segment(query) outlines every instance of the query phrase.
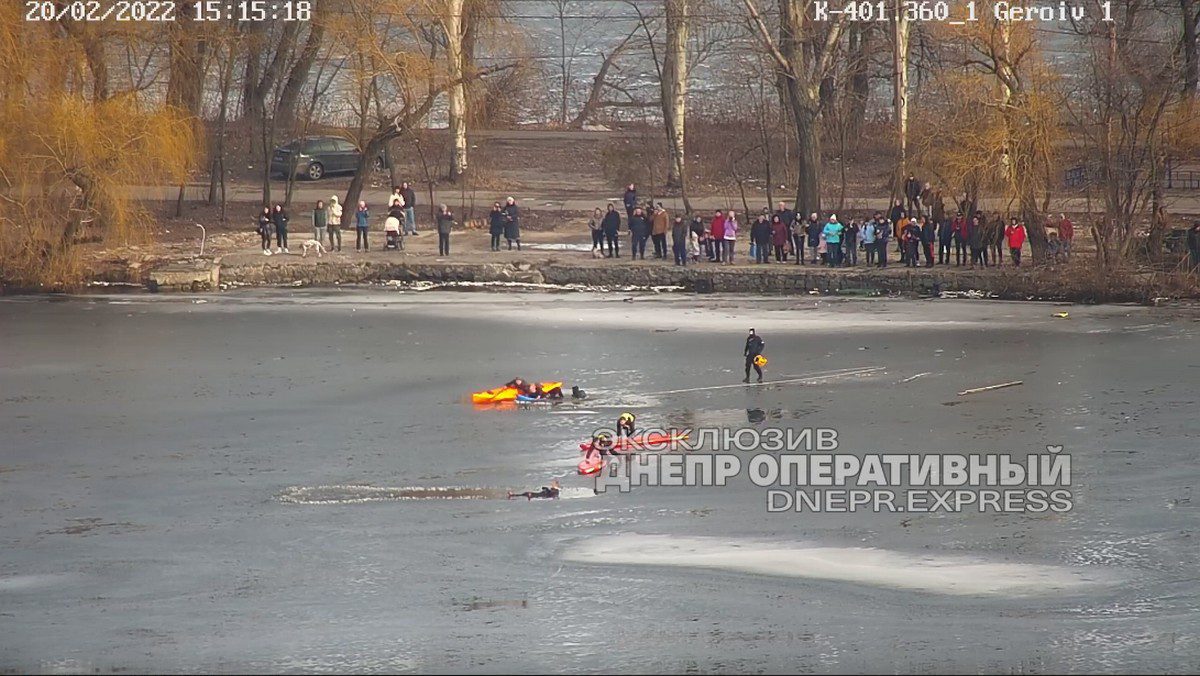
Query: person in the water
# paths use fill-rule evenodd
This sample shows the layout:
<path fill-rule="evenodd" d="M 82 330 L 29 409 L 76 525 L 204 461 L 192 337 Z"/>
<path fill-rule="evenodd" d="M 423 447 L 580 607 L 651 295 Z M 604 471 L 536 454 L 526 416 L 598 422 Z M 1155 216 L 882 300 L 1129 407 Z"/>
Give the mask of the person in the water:
<path fill-rule="evenodd" d="M 609 434 L 601 432 L 593 436 L 591 443 L 591 453 L 597 453 L 602 456 L 614 454 L 614 444 L 612 439 Z"/>
<path fill-rule="evenodd" d="M 525 497 L 529 500 L 536 499 L 557 499 L 560 494 L 561 486 L 558 480 L 556 479 L 551 482 L 550 486 L 544 486 L 538 491 L 527 491 L 519 493 L 507 492 L 507 498 L 510 499 L 517 497 Z"/>
<path fill-rule="evenodd" d="M 562 399 L 563 395 L 561 387 L 554 387 L 549 390 L 545 390 L 540 384 L 527 383 L 522 394 L 531 399 Z"/>
<path fill-rule="evenodd" d="M 601 432 L 594 435 L 590 443 L 584 452 L 584 461 L 594 463 L 600 461 L 606 456 L 611 455 L 615 455 L 614 445 L 612 439 L 609 434 Z"/>
<path fill-rule="evenodd" d="M 517 377 L 507 383 L 506 383 L 505 387 L 514 388 L 519 389 L 517 390 L 523 393 L 526 387 L 526 382 L 521 378 Z"/>

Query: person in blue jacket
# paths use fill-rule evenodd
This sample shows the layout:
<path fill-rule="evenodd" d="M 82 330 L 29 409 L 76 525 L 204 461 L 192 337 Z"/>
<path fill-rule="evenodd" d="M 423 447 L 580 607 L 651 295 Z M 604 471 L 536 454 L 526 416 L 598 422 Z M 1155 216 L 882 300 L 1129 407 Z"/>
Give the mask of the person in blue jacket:
<path fill-rule="evenodd" d="M 840 267 L 842 255 L 841 243 L 844 227 L 837 219 L 836 214 L 831 214 L 829 220 L 823 228 L 823 232 L 827 245 L 827 257 L 829 266 L 835 268 Z"/>
<path fill-rule="evenodd" d="M 637 193 L 635 185 L 631 183 L 627 187 L 624 193 L 623 202 L 627 215 L 627 219 L 632 218 L 634 210 L 637 206 Z"/>
<path fill-rule="evenodd" d="M 876 213 L 873 218 L 866 221 L 860 231 L 860 238 L 865 252 L 867 265 L 872 267 L 876 262 L 876 243 L 878 232 L 878 221 L 882 218 L 881 214 Z"/>
<path fill-rule="evenodd" d="M 355 214 L 356 242 L 356 251 L 361 249 L 369 251 L 369 244 L 367 235 L 369 226 L 369 211 L 365 201 L 359 201 Z"/>

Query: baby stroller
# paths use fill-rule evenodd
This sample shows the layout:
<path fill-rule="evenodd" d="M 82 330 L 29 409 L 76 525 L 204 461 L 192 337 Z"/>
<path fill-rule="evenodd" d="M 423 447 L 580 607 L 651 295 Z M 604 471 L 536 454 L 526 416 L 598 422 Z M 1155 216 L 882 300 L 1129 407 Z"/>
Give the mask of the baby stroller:
<path fill-rule="evenodd" d="M 404 248 L 400 224 L 399 220 L 393 217 L 388 217 L 385 221 L 384 227 L 386 239 L 385 246 L 385 250 L 403 250 Z"/>

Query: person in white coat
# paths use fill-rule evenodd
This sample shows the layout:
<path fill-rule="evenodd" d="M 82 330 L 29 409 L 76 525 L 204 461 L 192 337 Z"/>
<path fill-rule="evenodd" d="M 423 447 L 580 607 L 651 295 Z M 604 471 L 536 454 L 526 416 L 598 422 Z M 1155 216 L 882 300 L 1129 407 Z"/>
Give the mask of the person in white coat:
<path fill-rule="evenodd" d="M 328 213 L 326 226 L 330 252 L 335 250 L 335 238 L 336 240 L 336 251 L 341 251 L 342 246 L 341 237 L 341 229 L 343 209 L 339 202 L 337 195 L 330 197 L 330 202 L 327 208 Z"/>

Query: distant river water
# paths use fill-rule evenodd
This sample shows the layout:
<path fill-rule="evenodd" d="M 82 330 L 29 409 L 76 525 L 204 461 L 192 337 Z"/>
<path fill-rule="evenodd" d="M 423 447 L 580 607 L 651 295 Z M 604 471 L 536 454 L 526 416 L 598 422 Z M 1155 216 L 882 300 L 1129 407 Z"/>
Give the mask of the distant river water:
<path fill-rule="evenodd" d="M 346 289 L 245 291 L 201 296 L 26 297 L 0 300 L 0 671 L 134 671 L 717 672 L 1192 672 L 1200 661 L 1196 464 L 1200 312 L 1184 309 L 935 300 L 860 300 L 635 294 L 544 294 Z M 1034 453 L 1059 444 L 1071 457 L 1073 508 L 1066 513 L 768 513 L 765 490 L 739 477 L 723 487 L 645 487 L 597 495 L 575 471 L 579 443 L 627 409 L 648 427 L 836 428 L 840 453 Z M 584 387 L 586 402 L 530 408 L 476 409 L 464 397 L 518 375 Z M 765 337 L 770 386 L 741 388 L 742 342 L 751 325 Z M 504 500 L 504 491 L 535 489 L 559 478 L 562 500 Z M 962 397 L 960 390 L 1017 380 L 1023 385 Z"/>

